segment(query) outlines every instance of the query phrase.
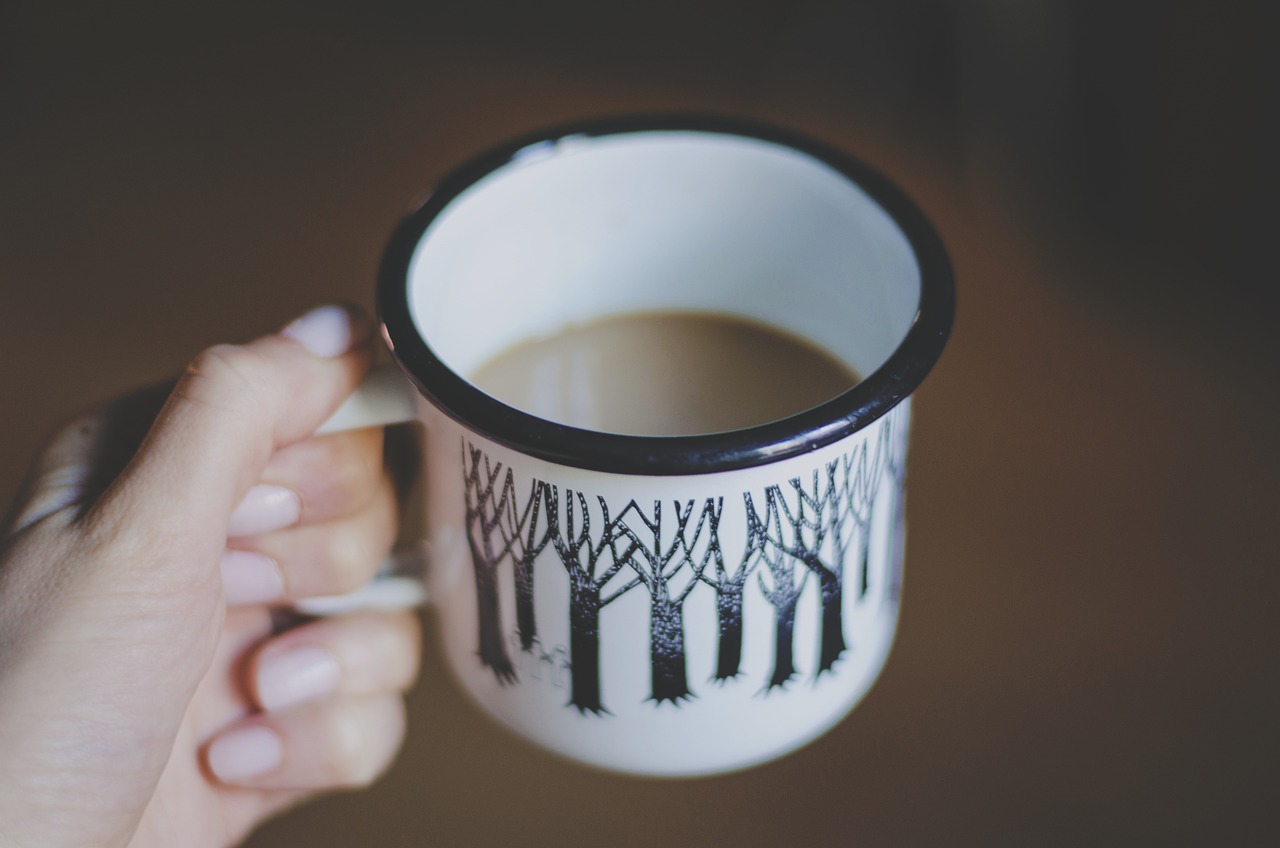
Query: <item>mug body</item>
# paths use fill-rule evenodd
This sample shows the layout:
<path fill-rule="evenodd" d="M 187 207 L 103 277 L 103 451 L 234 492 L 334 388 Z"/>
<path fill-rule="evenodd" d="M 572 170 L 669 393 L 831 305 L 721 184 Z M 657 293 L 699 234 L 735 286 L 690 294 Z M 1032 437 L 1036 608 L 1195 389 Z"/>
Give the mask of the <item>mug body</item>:
<path fill-rule="evenodd" d="M 867 692 L 888 655 L 897 619 L 904 542 L 905 466 L 911 392 L 938 359 L 953 313 L 953 286 L 945 254 L 924 217 L 886 180 L 838 151 L 776 129 L 703 119 L 637 119 L 576 126 L 513 142 L 459 169 L 396 231 L 378 283 L 380 320 L 395 359 L 420 391 L 425 440 L 429 587 L 449 665 L 474 702 L 513 731 L 562 755 L 603 768 L 650 775 L 697 775 L 736 769 L 784 754 L 829 729 Z M 589 431 L 534 417 L 483 393 L 466 380 L 480 365 L 521 341 L 610 316 L 657 311 L 697 312 L 748 318 L 806 339 L 863 377 L 848 392 L 775 422 L 725 433 L 656 438 Z"/>

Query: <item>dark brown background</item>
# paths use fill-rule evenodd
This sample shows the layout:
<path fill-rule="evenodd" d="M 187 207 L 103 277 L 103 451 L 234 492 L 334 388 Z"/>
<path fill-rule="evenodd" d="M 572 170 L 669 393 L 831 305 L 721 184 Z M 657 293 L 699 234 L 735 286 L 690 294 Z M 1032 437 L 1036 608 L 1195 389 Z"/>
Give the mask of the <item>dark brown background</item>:
<path fill-rule="evenodd" d="M 1264 250 L 1275 225 L 1275 60 L 1265 50 L 1261 4 L 1003 2 L 619 2 L 471 3 L 451 9 L 411 2 L 215 4 L 24 2 L 0 6 L 0 494 L 8 499 L 45 433 L 80 407 L 174 372 L 203 345 L 269 331 L 312 304 L 341 298 L 367 303 L 378 255 L 395 220 L 451 165 L 510 135 L 572 118 L 641 110 L 700 109 L 782 122 L 858 153 L 903 183 L 935 220 L 954 257 L 960 288 L 959 318 L 946 356 L 919 394 L 912 457 L 909 558 L 902 628 L 886 673 L 857 712 L 822 740 L 785 760 L 733 776 L 683 782 L 637 781 L 570 767 L 509 738 L 467 707 L 432 655 L 411 701 L 412 727 L 405 753 L 379 788 L 313 805 L 263 829 L 250 845 L 275 846 L 901 845 L 1270 844 L 1275 837 L 1278 690 L 1277 424 L 1274 265 Z"/>

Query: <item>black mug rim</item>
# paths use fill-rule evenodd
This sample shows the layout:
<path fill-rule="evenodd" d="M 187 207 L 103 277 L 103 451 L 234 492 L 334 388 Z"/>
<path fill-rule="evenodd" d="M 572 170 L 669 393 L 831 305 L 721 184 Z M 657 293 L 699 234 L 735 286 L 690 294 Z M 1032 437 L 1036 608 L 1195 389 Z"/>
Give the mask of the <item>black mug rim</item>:
<path fill-rule="evenodd" d="M 610 473 L 653 476 L 706 474 L 759 466 L 808 453 L 854 434 L 888 412 L 916 389 L 939 358 L 952 326 L 955 306 L 954 275 L 941 240 L 924 214 L 894 183 L 861 161 L 830 145 L 780 127 L 733 118 L 675 115 L 667 116 L 633 116 L 577 122 L 522 136 L 465 162 L 441 180 L 423 203 L 399 224 L 388 243 L 378 274 L 376 305 L 382 332 L 396 362 L 417 390 L 444 413 L 484 438 L 551 463 Z M 444 364 L 418 332 L 409 310 L 408 273 L 413 255 L 426 229 L 455 198 L 488 174 L 511 162 L 523 149 L 570 136 L 593 137 L 652 131 L 692 131 L 749 138 L 786 146 L 820 160 L 856 184 L 881 207 L 905 234 L 919 266 L 921 279 L 919 305 L 907 333 L 881 367 L 835 398 L 786 418 L 739 430 L 684 436 L 638 436 L 586 430 L 549 421 L 510 406 L 484 393 Z"/>

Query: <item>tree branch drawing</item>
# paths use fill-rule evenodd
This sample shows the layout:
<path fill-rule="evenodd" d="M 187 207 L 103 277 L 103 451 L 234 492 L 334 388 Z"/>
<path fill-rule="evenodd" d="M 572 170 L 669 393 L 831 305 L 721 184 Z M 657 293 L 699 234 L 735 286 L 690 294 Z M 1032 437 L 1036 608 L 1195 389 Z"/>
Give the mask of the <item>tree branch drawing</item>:
<path fill-rule="evenodd" d="M 764 519 L 759 518 L 750 493 L 744 493 L 744 504 L 752 533 L 759 541 L 758 551 L 766 569 L 756 573 L 757 581 L 762 594 L 775 609 L 774 646 L 774 668 L 765 687 L 766 692 L 776 688 L 783 688 L 796 674 L 793 649 L 796 607 L 810 573 L 801 566 L 798 583 L 796 577 L 798 560 L 770 541 L 769 526 L 773 526 L 772 538 L 782 538 L 781 513 L 778 496 L 767 490 Z M 765 579 L 765 571 L 770 575 L 772 586 Z"/>
<path fill-rule="evenodd" d="M 869 588 L 869 551 L 872 528 L 872 516 L 876 499 L 885 476 L 885 471 L 891 449 L 890 438 L 891 416 L 885 418 L 878 428 L 873 454 L 869 448 L 870 440 L 865 441 L 853 452 L 842 457 L 843 491 L 846 501 L 845 510 L 852 518 L 857 530 L 856 560 L 858 567 L 858 599 L 865 598 Z"/>
<path fill-rule="evenodd" d="M 747 537 L 743 551 L 735 568 L 731 572 L 727 567 L 720 540 L 719 527 L 724 498 L 717 498 L 714 514 L 710 518 L 708 543 L 714 565 L 713 577 L 703 574 L 702 580 L 716 590 L 719 631 L 717 667 L 712 679 L 723 683 L 738 676 L 741 672 L 743 629 L 743 607 L 744 591 L 747 581 L 762 559 L 765 533 L 751 505 L 749 494 L 746 501 Z"/>
<path fill-rule="evenodd" d="M 896 409 L 859 446 L 802 476 L 763 487 L 763 492 L 742 492 L 745 530 L 740 549 L 721 537 L 724 497 L 653 502 L 649 513 L 633 498 L 615 514 L 606 498 L 532 479 L 522 500 L 513 471 L 462 439 L 466 534 L 472 558 L 477 600 L 478 657 L 503 686 L 518 680 L 511 656 L 519 652 L 538 660 L 530 674 L 561 664 L 570 675 L 570 705 L 584 714 L 608 714 L 601 695 L 601 610 L 640 585 L 646 589 L 649 604 L 650 702 L 679 704 L 695 697 L 689 688 L 685 636 L 685 602 L 700 584 L 716 592 L 718 639 L 716 666 L 710 679 L 722 684 L 743 675 L 744 599 L 751 576 L 774 612 L 774 665 L 763 690 L 785 689 L 798 673 L 793 652 L 797 609 L 810 577 L 816 582 L 820 604 L 816 680 L 833 668 L 848 649 L 844 629 L 845 563 L 856 569 L 858 602 L 871 591 L 870 546 L 881 506 L 889 510 L 889 569 L 884 576 L 887 597 L 896 597 L 901 562 L 903 495 L 895 490 L 890 503 L 878 505 L 886 478 L 900 489 L 905 471 L 906 410 Z M 550 548 L 568 576 L 569 645 L 548 649 L 540 643 L 534 605 L 535 563 Z M 510 562 L 515 601 L 515 630 L 510 632 L 501 621 L 499 574 Z"/>
<path fill-rule="evenodd" d="M 818 580 L 821 602 L 820 653 L 815 678 L 830 670 L 846 649 L 843 627 L 843 570 L 848 538 L 845 499 L 836 496 L 839 458 L 813 471 L 807 486 L 798 476 L 788 481 L 795 505 L 788 500 L 780 485 L 768 486 L 765 491 L 767 522 L 769 544 L 806 567 Z"/>
<path fill-rule="evenodd" d="M 529 494 L 522 508 L 518 508 L 514 495 L 514 486 L 502 519 L 497 526 L 502 538 L 503 548 L 510 551 L 513 568 L 517 630 L 522 652 L 531 653 L 538 636 L 533 598 L 534 580 L 534 562 L 551 540 L 553 528 L 549 520 L 539 521 L 543 501 L 542 494 L 544 483 L 535 479 L 530 483 Z"/>
<path fill-rule="evenodd" d="M 514 479 L 512 471 L 501 463 L 491 463 L 484 451 L 463 441 L 463 460 L 466 533 L 471 554 L 477 594 L 478 630 L 478 654 L 482 664 L 492 669 L 500 684 L 507 685 L 518 678 L 504 644 L 498 597 L 498 568 L 512 554 L 512 541 L 500 531 L 514 497 Z"/>
<path fill-rule="evenodd" d="M 712 516 L 718 521 L 719 509 L 716 499 L 706 498 L 690 537 L 689 533 L 696 502 L 691 499 L 683 505 L 675 500 L 675 532 L 664 533 L 664 516 L 661 501 L 654 500 L 652 520 L 633 499 L 619 513 L 615 523 L 615 546 L 625 540 L 629 551 L 623 554 L 615 553 L 615 561 L 625 561 L 648 591 L 650 599 L 651 700 L 658 704 L 670 702 L 676 705 L 693 697 L 688 685 L 684 638 L 684 602 L 699 583 L 713 555 L 712 546 L 707 545 L 700 557 L 695 552 L 699 539 Z M 682 588 L 676 590 L 673 586 L 682 576 L 685 582 Z M 631 523 L 637 523 L 642 530 L 638 531 Z"/>
<path fill-rule="evenodd" d="M 562 523 L 559 489 L 543 482 L 541 489 L 547 526 L 546 539 L 568 574 L 570 586 L 569 613 L 570 636 L 569 657 L 571 680 L 570 704 L 583 713 L 608 713 L 601 700 L 599 663 L 600 611 L 640 582 L 634 579 L 606 596 L 601 595 L 604 589 L 624 567 L 631 552 L 630 546 L 619 552 L 607 502 L 601 497 L 597 499 L 602 518 L 598 533 L 593 535 L 592 520 L 586 497 L 580 492 L 565 490 L 563 517 Z"/>

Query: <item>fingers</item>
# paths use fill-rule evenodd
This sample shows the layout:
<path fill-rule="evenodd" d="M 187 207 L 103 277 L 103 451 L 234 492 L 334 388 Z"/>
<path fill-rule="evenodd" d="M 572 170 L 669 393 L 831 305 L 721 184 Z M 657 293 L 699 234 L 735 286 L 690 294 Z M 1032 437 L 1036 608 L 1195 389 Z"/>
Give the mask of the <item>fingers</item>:
<path fill-rule="evenodd" d="M 211 348 L 194 360 L 166 402 L 137 454 L 92 510 L 109 525 L 126 523 L 175 536 L 170 527 L 226 527 L 233 508 L 260 479 L 274 452 L 309 436 L 354 388 L 371 363 L 371 325 L 368 318 L 340 307 L 322 307 L 300 318 L 280 332 L 241 346 L 224 345 Z"/>
<path fill-rule="evenodd" d="M 390 475 L 383 463 L 383 428 L 366 429 L 305 439 L 275 452 L 264 470 L 260 482 L 254 485 L 229 517 L 229 550 L 221 559 L 224 592 L 228 605 L 271 603 L 351 591 L 368 582 L 386 558 L 396 534 L 398 501 Z"/>
<path fill-rule="evenodd" d="M 258 481 L 259 485 L 280 487 L 295 493 L 301 507 L 297 524 L 313 524 L 353 514 L 371 504 L 380 493 L 386 474 L 383 461 L 384 428 L 371 427 L 344 433 L 306 439 L 279 450 L 273 455 Z M 242 535 L 232 526 L 229 536 Z"/>
<path fill-rule="evenodd" d="M 261 480 L 251 487 L 229 517 L 228 536 L 233 538 L 251 536 L 300 524 L 311 524 L 352 514 L 369 505 L 377 496 L 386 476 L 382 461 L 383 429 L 367 428 L 360 430 L 303 440 L 275 453 L 264 470 Z"/>
<path fill-rule="evenodd" d="M 228 604 L 271 603 L 353 591 L 368 582 L 386 559 L 395 540 L 398 520 L 396 498 L 390 478 L 383 475 L 371 496 L 372 500 L 356 513 L 317 524 L 298 526 L 232 541 L 222 561 L 224 591 Z"/>
<path fill-rule="evenodd" d="M 270 640 L 248 659 L 248 693 L 261 710 L 277 712 L 329 695 L 363 695 L 407 690 L 415 680 L 421 661 L 421 627 L 417 616 L 410 613 L 377 614 L 362 613 L 320 620 L 286 631 Z"/>
<path fill-rule="evenodd" d="M 381 614 L 365 613 L 310 623 L 271 638 L 246 661 L 249 695 L 263 713 L 241 720 L 219 734 L 206 748 L 205 760 L 210 772 L 222 782 L 263 789 L 317 790 L 367 785 L 389 765 L 404 736 L 404 712 L 399 694 L 415 681 L 421 658 L 420 626 L 416 617 L 407 613 Z"/>
<path fill-rule="evenodd" d="M 305 705 L 284 713 L 260 715 L 244 720 L 216 737 L 205 750 L 205 761 L 210 773 L 222 783 L 261 789 L 314 790 L 365 787 L 389 767 L 405 736 L 405 709 L 399 694 L 337 696 Z"/>

